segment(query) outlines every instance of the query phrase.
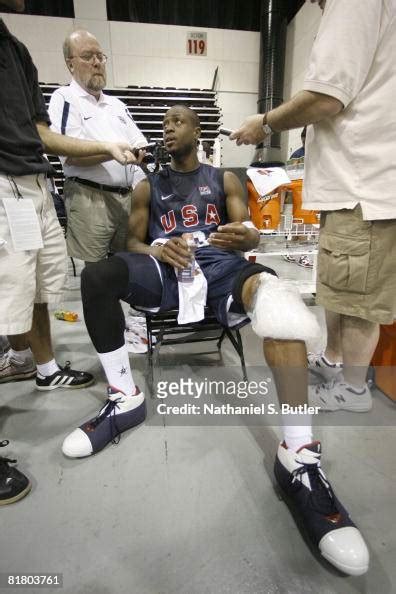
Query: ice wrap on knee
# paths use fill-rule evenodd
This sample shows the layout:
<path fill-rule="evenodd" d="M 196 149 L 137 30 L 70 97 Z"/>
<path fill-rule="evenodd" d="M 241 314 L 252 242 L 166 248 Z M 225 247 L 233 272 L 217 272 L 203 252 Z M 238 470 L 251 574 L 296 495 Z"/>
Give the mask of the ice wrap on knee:
<path fill-rule="evenodd" d="M 306 342 L 308 347 L 316 343 L 320 336 L 320 327 L 315 316 L 304 303 L 297 288 L 288 281 L 280 279 L 263 271 L 259 278 L 259 285 L 256 292 L 253 304 L 253 311 L 248 313 L 251 319 L 253 331 L 262 338 L 267 338 L 291 340 L 302 340 Z"/>

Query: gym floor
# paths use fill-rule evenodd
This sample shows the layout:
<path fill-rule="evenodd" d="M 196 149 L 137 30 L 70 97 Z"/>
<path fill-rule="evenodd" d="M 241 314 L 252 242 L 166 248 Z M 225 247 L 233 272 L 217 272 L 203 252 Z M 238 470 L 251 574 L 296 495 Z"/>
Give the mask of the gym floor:
<path fill-rule="evenodd" d="M 63 573 L 63 589 L 45 589 L 70 594 L 320 594 L 391 593 L 396 591 L 395 428 L 391 427 L 319 427 L 314 433 L 323 443 L 323 466 L 337 493 L 360 528 L 372 554 L 369 572 L 363 577 L 344 577 L 315 557 L 307 547 L 284 503 L 279 500 L 273 487 L 272 465 L 280 434 L 277 428 L 203 426 L 157 427 L 150 422 L 123 435 L 119 445 L 111 445 L 91 459 L 69 460 L 61 454 L 61 443 L 66 434 L 98 411 L 105 397 L 105 379 L 82 321 L 74 324 L 52 320 L 53 336 L 59 363 L 70 360 L 75 368 L 93 371 L 98 382 L 89 389 L 76 391 L 58 390 L 46 393 L 36 392 L 32 381 L 1 385 L 0 438 L 11 440 L 6 455 L 18 458 L 20 467 L 33 481 L 32 493 L 20 502 L 0 509 L 1 525 L 0 573 Z M 166 365 L 181 365 L 185 376 L 189 365 L 203 363 L 199 345 L 164 347 L 160 359 Z M 248 327 L 242 330 L 248 366 L 261 364 L 261 343 Z M 77 279 L 72 278 L 64 308 L 77 311 L 82 319 Z M 374 409 L 383 415 L 392 415 L 395 406 L 380 391 L 374 390 Z M 136 382 L 143 387 L 147 361 L 145 355 L 131 355 Z M 225 340 L 222 365 L 237 365 L 234 351 Z M 33 586 L 24 591 L 38 592 Z"/>

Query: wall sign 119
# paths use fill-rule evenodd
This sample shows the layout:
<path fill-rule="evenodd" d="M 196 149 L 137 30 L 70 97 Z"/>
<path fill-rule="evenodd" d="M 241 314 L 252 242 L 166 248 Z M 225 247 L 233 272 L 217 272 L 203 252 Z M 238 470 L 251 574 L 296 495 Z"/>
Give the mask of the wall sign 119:
<path fill-rule="evenodd" d="M 207 32 L 197 32 L 191 31 L 186 34 L 187 36 L 186 51 L 187 55 L 198 55 L 207 56 Z"/>

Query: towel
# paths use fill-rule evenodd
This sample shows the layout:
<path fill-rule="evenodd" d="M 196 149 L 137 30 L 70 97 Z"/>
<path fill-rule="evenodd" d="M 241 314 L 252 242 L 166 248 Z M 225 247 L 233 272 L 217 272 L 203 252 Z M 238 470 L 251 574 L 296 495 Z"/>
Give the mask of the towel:
<path fill-rule="evenodd" d="M 201 321 L 204 317 L 204 309 L 206 304 L 207 294 L 207 281 L 198 263 L 195 260 L 194 275 L 193 282 L 186 283 L 178 281 L 179 310 L 178 315 L 178 324 L 186 324 Z M 151 245 L 162 245 L 169 240 L 160 238 L 153 241 Z M 199 238 L 199 245 L 204 245 L 201 235 Z M 174 270 L 177 278 L 178 270 L 175 266 Z M 198 232 L 202 235 L 204 240 L 204 233 Z M 206 246 L 208 244 L 205 239 Z"/>

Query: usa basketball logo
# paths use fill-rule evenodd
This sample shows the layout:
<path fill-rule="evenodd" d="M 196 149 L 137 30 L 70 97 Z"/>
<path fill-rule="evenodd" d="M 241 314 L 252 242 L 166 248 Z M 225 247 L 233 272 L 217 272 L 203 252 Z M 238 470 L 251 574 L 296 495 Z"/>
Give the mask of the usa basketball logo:
<path fill-rule="evenodd" d="M 210 189 L 209 186 L 199 186 L 199 192 L 201 196 L 208 195 L 212 194 Z"/>

